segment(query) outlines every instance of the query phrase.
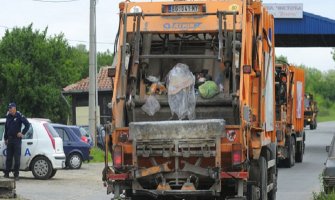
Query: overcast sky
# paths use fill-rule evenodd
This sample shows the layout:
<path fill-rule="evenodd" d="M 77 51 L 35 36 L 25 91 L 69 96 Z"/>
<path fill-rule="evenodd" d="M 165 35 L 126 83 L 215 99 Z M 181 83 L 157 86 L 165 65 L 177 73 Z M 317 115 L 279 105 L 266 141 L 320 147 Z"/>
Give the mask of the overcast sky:
<path fill-rule="evenodd" d="M 67 0 L 1 0 L 0 13 L 0 38 L 4 35 L 5 30 L 14 27 L 19 27 L 26 26 L 33 22 L 34 29 L 43 29 L 47 27 L 49 35 L 63 33 L 69 41 L 71 45 L 84 44 L 88 47 L 89 35 L 89 0 L 73 0 L 70 2 L 61 2 L 53 3 L 40 1 L 69 1 Z M 118 3 L 121 0 L 98 0 L 97 7 L 97 47 L 98 51 L 104 51 L 108 49 L 113 50 L 113 43 L 118 24 Z M 276 48 L 276 55 L 283 55 L 288 57 L 289 62 L 296 64 L 304 64 L 307 66 L 314 67 L 324 71 L 331 69 L 335 69 L 335 64 L 331 54 L 332 48 Z M 297 1 L 287 0 L 264 0 L 263 3 L 303 3 L 304 11 L 323 16 L 331 19 L 335 19 L 335 0 L 324 0 L 320 1 L 310 0 Z"/>

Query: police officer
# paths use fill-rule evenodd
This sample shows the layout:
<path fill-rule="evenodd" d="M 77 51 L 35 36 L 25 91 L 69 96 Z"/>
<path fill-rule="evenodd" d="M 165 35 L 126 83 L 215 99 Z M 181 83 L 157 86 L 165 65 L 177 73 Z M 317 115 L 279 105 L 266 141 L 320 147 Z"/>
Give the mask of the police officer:
<path fill-rule="evenodd" d="M 5 132 L 4 138 L 7 146 L 6 168 L 4 172 L 4 176 L 5 178 L 9 178 L 9 172 L 11 171 L 13 158 L 14 156 L 14 174 L 15 180 L 19 180 L 19 173 L 20 163 L 22 136 L 29 130 L 30 124 L 26 118 L 19 112 L 16 109 L 16 104 L 14 103 L 10 103 L 8 107 L 8 113 L 6 117 Z M 22 125 L 23 124 L 24 124 L 24 128 L 21 133 Z"/>

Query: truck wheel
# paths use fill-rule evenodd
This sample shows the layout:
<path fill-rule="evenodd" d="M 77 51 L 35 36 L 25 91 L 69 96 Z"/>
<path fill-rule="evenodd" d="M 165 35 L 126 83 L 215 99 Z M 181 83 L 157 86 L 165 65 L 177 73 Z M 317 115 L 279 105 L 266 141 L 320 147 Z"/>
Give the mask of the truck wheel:
<path fill-rule="evenodd" d="M 298 143 L 297 141 L 296 153 L 295 157 L 295 161 L 298 163 L 301 163 L 303 161 L 304 147 L 304 141 L 299 141 Z"/>
<path fill-rule="evenodd" d="M 276 165 L 271 168 L 270 168 L 268 172 L 268 176 L 270 177 L 270 183 L 273 183 L 273 188 L 268 194 L 268 200 L 276 200 L 277 184 L 278 170 Z"/>
<path fill-rule="evenodd" d="M 266 159 L 264 157 L 260 156 L 258 162 L 260 173 L 259 181 L 260 195 L 260 200 L 267 200 L 267 179 L 268 181 L 267 172 L 268 170 L 267 163 Z"/>
<path fill-rule="evenodd" d="M 310 130 L 313 130 L 314 128 L 313 122 L 311 125 L 310 123 Z"/>
<path fill-rule="evenodd" d="M 316 129 L 317 125 L 317 123 L 318 122 L 314 121 L 312 122 L 311 122 L 310 126 L 310 130 L 312 130 Z"/>
<path fill-rule="evenodd" d="M 295 162 L 295 141 L 294 137 L 291 136 L 289 140 L 288 151 L 288 158 L 285 159 L 284 162 L 285 167 L 290 168 L 293 166 L 294 166 Z"/>

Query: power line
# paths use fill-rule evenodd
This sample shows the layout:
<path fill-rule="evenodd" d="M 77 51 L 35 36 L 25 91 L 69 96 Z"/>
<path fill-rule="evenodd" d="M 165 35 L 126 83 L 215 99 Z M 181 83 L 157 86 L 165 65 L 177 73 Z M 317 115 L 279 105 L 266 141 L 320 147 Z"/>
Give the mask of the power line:
<path fill-rule="evenodd" d="M 68 41 L 73 42 L 86 43 L 90 43 L 88 41 L 82 40 L 67 39 Z M 114 44 L 114 42 L 95 42 L 98 44 Z"/>
<path fill-rule="evenodd" d="M 7 26 L 1 25 L 0 26 L 1 28 L 8 29 L 12 29 L 12 28 Z"/>

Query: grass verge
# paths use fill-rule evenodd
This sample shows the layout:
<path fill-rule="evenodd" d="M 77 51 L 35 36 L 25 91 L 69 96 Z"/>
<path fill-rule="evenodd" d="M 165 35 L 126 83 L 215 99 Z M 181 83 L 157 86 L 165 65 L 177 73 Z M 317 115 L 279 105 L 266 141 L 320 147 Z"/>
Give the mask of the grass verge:
<path fill-rule="evenodd" d="M 317 118 L 317 122 L 318 122 L 335 121 L 335 106 L 332 106 L 332 107 L 328 109 L 326 108 L 321 107 L 319 110 L 319 112 Z"/>
<path fill-rule="evenodd" d="M 326 194 L 326 193 L 322 191 L 323 192 L 317 193 L 313 192 L 313 200 L 335 200 L 335 193 L 334 191 L 329 194 Z"/>
<path fill-rule="evenodd" d="M 93 158 L 90 162 L 94 163 L 103 162 L 104 162 L 105 158 L 105 154 L 104 151 L 103 151 L 100 149 L 96 147 L 93 147 L 91 150 L 91 151 L 90 155 L 94 157 Z M 108 154 L 108 160 L 111 161 L 111 156 L 112 155 Z"/>

